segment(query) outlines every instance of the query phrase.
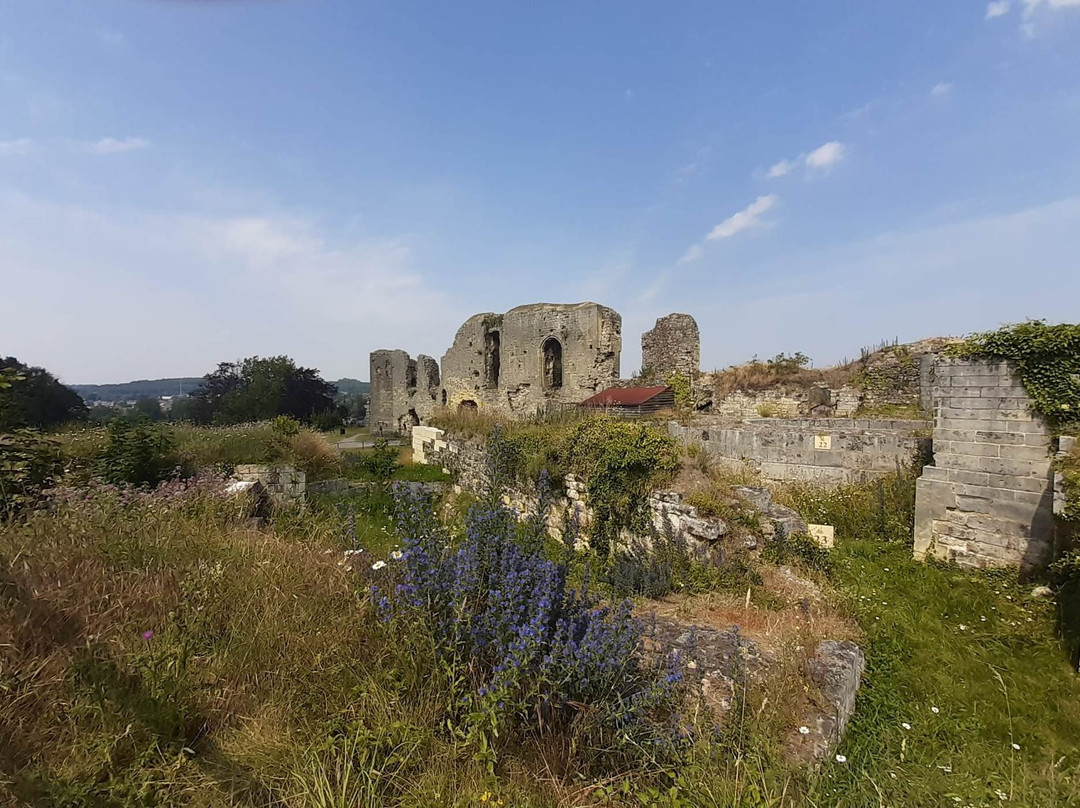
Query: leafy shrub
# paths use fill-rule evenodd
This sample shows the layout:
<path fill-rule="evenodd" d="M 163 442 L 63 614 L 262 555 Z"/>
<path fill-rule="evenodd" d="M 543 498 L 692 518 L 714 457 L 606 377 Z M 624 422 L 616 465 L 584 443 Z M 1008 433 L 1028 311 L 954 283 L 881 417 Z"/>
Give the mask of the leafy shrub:
<path fill-rule="evenodd" d="M 290 438 L 296 436 L 300 431 L 301 425 L 299 421 L 287 415 L 279 415 L 272 420 L 272 428 L 275 433 L 283 437 Z"/>
<path fill-rule="evenodd" d="M 817 544 L 806 534 L 788 534 L 782 525 L 777 525 L 776 534 L 766 542 L 762 550 L 762 558 L 772 563 L 781 564 L 794 562 L 812 570 L 827 574 L 831 571 L 832 563 L 828 551 Z"/>
<path fill-rule="evenodd" d="M 117 419 L 108 426 L 108 442 L 96 464 L 96 470 L 101 477 L 111 483 L 153 487 L 177 473 L 180 460 L 171 437 L 164 428 L 145 420 L 129 421 L 125 419 Z"/>
<path fill-rule="evenodd" d="M 494 765 L 502 748 L 542 732 L 570 731 L 589 765 L 622 765 L 645 756 L 655 760 L 674 748 L 670 728 L 663 723 L 682 673 L 674 667 L 664 672 L 645 667 L 636 653 L 642 629 L 628 602 L 606 605 L 589 591 L 588 574 L 580 591 L 567 585 L 568 564 L 548 561 L 542 550 L 546 529 L 544 509 L 520 531 L 514 515 L 493 501 L 473 506 L 467 516 L 464 537 L 455 545 L 426 500 L 399 491 L 396 506 L 396 530 L 405 552 L 402 579 L 393 590 L 374 588 L 371 596 L 388 617 L 428 634 L 449 685 L 448 709 L 455 731 L 476 750 L 477 757 Z M 568 530 L 567 547 L 572 548 L 575 536 Z"/>
<path fill-rule="evenodd" d="M 37 503 L 45 491 L 53 487 L 62 470 L 62 461 L 58 445 L 53 441 L 43 438 L 36 430 L 22 429 L 9 434 L 0 434 L 0 521 L 9 518 Z"/>
<path fill-rule="evenodd" d="M 773 418 L 778 417 L 780 413 L 779 408 L 774 404 L 769 402 L 765 402 L 758 405 L 755 409 L 758 416 L 764 418 Z"/>
<path fill-rule="evenodd" d="M 343 423 L 341 414 L 336 410 L 329 410 L 327 411 L 319 412 L 312 415 L 311 422 L 312 428 L 319 431 L 329 431 L 339 428 Z"/>
<path fill-rule="evenodd" d="M 345 455 L 345 470 L 351 477 L 362 477 L 385 483 L 393 479 L 399 467 L 399 450 L 397 446 L 392 446 L 385 440 L 378 440 L 372 450 L 360 452 L 351 452 Z"/>
<path fill-rule="evenodd" d="M 975 334 L 964 342 L 947 348 L 947 353 L 954 356 L 995 358 L 1014 362 L 1018 370 L 1020 379 L 1032 401 L 1032 409 L 1056 425 L 1080 424 L 1080 324 L 1047 325 L 1042 319 L 1007 326 L 997 331 Z"/>

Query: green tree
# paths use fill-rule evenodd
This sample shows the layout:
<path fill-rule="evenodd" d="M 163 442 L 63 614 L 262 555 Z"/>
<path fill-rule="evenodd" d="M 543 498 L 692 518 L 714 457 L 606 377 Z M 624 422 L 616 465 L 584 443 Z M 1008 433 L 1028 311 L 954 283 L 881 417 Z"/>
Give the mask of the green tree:
<path fill-rule="evenodd" d="M 284 356 L 262 358 L 256 356 L 234 363 L 220 363 L 217 370 L 205 377 L 202 386 L 191 395 L 193 420 L 203 423 L 235 423 L 271 419 L 279 415 L 286 415 L 306 423 L 317 415 L 335 410 L 336 387 L 322 379 L 317 370 L 297 366 L 291 358 Z"/>
<path fill-rule="evenodd" d="M 138 417 L 144 417 L 151 421 L 159 421 L 164 419 L 164 413 L 158 400 L 150 398 L 144 398 L 137 400 L 133 408 L 133 413 Z"/>
<path fill-rule="evenodd" d="M 62 384 L 44 368 L 27 366 L 13 357 L 0 358 L 0 372 L 4 381 L 0 386 L 0 431 L 8 432 L 21 427 L 48 428 L 72 421 L 85 420 L 88 413 L 86 405 L 76 392 Z"/>

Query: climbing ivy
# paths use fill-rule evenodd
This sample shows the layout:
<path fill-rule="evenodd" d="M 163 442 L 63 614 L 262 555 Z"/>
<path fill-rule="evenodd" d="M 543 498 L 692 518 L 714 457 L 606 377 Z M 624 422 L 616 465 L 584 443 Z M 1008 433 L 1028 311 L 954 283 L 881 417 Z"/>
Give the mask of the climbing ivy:
<path fill-rule="evenodd" d="M 1035 320 L 1006 326 L 999 330 L 975 334 L 964 341 L 945 349 L 949 356 L 1010 360 L 1017 367 L 1021 381 L 1032 400 L 1032 409 L 1057 428 L 1080 426 L 1080 324 L 1047 325 L 1045 321 Z"/>
<path fill-rule="evenodd" d="M 683 374 L 679 371 L 675 371 L 666 380 L 666 384 L 671 387 L 674 394 L 675 406 L 679 411 L 689 410 L 693 404 L 692 388 L 691 381 Z"/>
<path fill-rule="evenodd" d="M 1058 461 L 1057 470 L 1061 475 L 1063 483 L 1062 489 L 1065 497 L 1065 506 L 1061 517 L 1067 521 L 1080 523 L 1080 449 Z"/>

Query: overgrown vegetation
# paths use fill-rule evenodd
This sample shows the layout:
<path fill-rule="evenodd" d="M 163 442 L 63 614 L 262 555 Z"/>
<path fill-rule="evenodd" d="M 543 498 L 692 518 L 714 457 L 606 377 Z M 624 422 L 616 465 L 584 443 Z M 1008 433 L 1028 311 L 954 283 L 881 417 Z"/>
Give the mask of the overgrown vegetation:
<path fill-rule="evenodd" d="M 1061 428 L 1075 428 L 1080 425 L 1080 324 L 1049 325 L 1040 319 L 1006 326 L 996 331 L 976 334 L 946 350 L 949 355 L 1007 360 L 1014 363 L 1025 389 L 1032 400 L 1032 409 L 1044 417 L 1051 425 Z"/>
<path fill-rule="evenodd" d="M 66 423 L 85 420 L 88 413 L 86 405 L 76 392 L 62 384 L 44 368 L 27 366 L 11 356 L 0 359 L 0 432 L 8 432 L 20 428 L 32 428 L 49 429 Z"/>

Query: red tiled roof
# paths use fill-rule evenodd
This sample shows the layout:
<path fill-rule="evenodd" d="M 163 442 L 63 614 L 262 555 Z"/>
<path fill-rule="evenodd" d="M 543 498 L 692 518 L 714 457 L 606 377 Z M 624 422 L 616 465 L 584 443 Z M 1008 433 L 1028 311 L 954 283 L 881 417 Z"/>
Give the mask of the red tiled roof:
<path fill-rule="evenodd" d="M 642 404 L 650 400 L 659 394 L 670 389 L 666 386 L 656 386 L 654 387 L 612 388 L 601 392 L 581 402 L 581 406 L 603 407 L 608 406 L 633 406 Z"/>

